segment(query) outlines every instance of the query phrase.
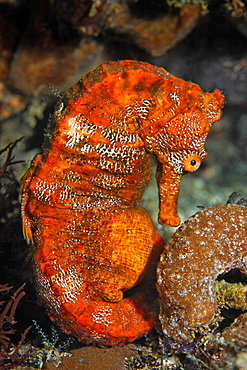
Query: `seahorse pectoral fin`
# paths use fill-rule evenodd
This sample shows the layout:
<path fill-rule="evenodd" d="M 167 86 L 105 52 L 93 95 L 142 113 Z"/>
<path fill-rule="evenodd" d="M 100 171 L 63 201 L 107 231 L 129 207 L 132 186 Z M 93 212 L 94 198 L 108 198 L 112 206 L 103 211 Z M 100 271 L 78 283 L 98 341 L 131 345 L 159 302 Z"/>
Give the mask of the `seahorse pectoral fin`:
<path fill-rule="evenodd" d="M 36 156 L 33 161 L 31 166 L 21 179 L 20 194 L 21 203 L 22 223 L 23 234 L 25 238 L 29 244 L 33 242 L 33 233 L 31 227 L 31 221 L 30 217 L 27 212 L 26 207 L 27 209 L 27 205 L 30 200 L 29 188 L 37 167 L 40 163 L 42 159 L 42 155 L 36 155 Z"/>
<path fill-rule="evenodd" d="M 158 221 L 160 224 L 169 225 L 175 227 L 180 224 L 180 219 L 177 213 L 177 202 L 179 191 L 180 182 L 182 174 L 176 172 L 173 168 L 166 164 L 158 164 L 157 173 L 156 175 L 159 193 L 159 212 Z"/>
<path fill-rule="evenodd" d="M 34 243 L 33 242 L 33 234 L 30 223 L 30 219 L 24 215 L 22 217 L 23 221 L 22 222 L 22 229 L 24 237 L 26 240 L 28 244 Z"/>
<path fill-rule="evenodd" d="M 31 223 L 30 218 L 27 213 L 26 211 L 26 207 L 29 200 L 29 195 L 28 188 L 30 181 L 31 177 L 29 176 L 30 174 L 30 168 L 26 174 L 25 174 L 21 180 L 21 186 L 20 190 L 21 204 L 22 224 L 22 229 L 24 237 L 29 245 L 33 242 L 33 237 L 31 227 Z"/>

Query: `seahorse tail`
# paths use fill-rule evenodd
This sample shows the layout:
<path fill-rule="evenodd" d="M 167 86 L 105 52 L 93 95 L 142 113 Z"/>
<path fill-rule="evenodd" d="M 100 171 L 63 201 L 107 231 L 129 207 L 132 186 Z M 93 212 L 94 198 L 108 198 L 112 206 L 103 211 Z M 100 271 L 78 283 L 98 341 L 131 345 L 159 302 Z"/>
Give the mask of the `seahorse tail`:
<path fill-rule="evenodd" d="M 157 235 L 147 271 L 141 282 L 136 286 L 124 293 L 124 298 L 118 302 L 108 302 L 95 294 L 92 290 L 88 282 L 81 283 L 80 278 L 73 269 L 73 265 L 70 269 L 67 280 L 64 279 L 64 271 L 54 277 L 47 279 L 47 273 L 52 270 L 54 271 L 54 266 L 48 265 L 45 267 L 38 263 L 34 266 L 36 286 L 41 302 L 47 307 L 50 318 L 56 322 L 64 331 L 75 336 L 81 341 L 87 344 L 92 344 L 102 346 L 122 345 L 133 341 L 148 333 L 154 326 L 158 311 L 158 299 L 157 292 L 155 288 L 155 280 L 156 266 L 163 248 L 164 244 L 163 240 Z"/>

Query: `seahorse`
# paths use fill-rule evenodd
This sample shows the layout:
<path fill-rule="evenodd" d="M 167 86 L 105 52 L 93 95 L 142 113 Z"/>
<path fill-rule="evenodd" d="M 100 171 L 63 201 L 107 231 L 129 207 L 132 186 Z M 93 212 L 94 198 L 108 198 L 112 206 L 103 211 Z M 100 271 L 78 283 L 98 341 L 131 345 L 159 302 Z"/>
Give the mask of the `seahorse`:
<path fill-rule="evenodd" d="M 204 145 L 210 126 L 220 118 L 224 98 L 219 90 L 204 94 L 199 86 L 174 77 L 162 68 L 142 62 L 125 60 L 101 65 L 81 78 L 60 100 L 49 123 L 44 143 L 43 153 L 36 156 L 27 172 L 22 179 L 22 214 L 24 235 L 32 247 L 32 261 L 33 279 L 40 301 L 47 307 L 49 315 L 67 332 L 71 333 L 84 342 L 103 346 L 127 343 L 145 334 L 152 328 L 155 309 L 155 265 L 163 243 L 157 235 L 149 215 L 139 203 L 151 175 L 151 153 L 157 158 L 157 181 L 159 193 L 159 223 L 177 226 L 180 222 L 176 208 L 180 180 L 183 174 L 196 170 L 206 156 Z"/>

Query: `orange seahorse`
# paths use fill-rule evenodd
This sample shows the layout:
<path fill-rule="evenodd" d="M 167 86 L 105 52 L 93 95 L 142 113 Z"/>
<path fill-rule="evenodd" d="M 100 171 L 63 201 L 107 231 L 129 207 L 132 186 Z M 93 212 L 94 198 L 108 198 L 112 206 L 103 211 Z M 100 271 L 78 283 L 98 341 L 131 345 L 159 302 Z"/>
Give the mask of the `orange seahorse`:
<path fill-rule="evenodd" d="M 196 170 L 206 156 L 203 146 L 211 125 L 220 118 L 220 112 L 224 99 L 219 90 L 204 94 L 196 84 L 186 82 L 173 76 L 161 68 L 145 63 L 133 61 L 122 61 L 103 64 L 80 79 L 78 83 L 71 87 L 58 104 L 50 121 L 42 155 L 37 155 L 22 180 L 22 210 L 24 236 L 33 246 L 33 278 L 41 301 L 47 308 L 50 316 L 66 331 L 74 335 L 84 342 L 102 345 L 110 345 L 126 343 L 145 334 L 153 326 L 152 313 L 155 298 L 154 269 L 153 265 L 162 244 L 158 238 L 149 215 L 139 204 L 144 190 L 150 179 L 151 166 L 150 153 L 154 154 L 158 162 L 157 179 L 159 194 L 159 223 L 175 226 L 179 224 L 176 207 L 180 178 L 184 173 Z M 150 264 L 152 272 L 144 278 Z"/>

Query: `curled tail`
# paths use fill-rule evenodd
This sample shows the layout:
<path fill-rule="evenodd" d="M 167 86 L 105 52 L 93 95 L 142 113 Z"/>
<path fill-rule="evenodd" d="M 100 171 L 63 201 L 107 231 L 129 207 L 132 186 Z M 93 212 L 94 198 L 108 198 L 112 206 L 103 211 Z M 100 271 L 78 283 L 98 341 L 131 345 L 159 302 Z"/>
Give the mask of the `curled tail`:
<path fill-rule="evenodd" d="M 159 256 L 163 249 L 164 243 L 160 236 L 157 235 L 155 242 L 148 269 L 142 281 L 135 287 L 124 293 L 124 298 L 117 302 L 108 302 L 94 294 L 87 283 L 83 284 L 77 274 L 76 277 L 76 269 L 72 274 L 72 266 L 70 272 L 70 281 L 66 281 L 67 287 L 64 287 L 63 295 L 58 291 L 57 280 L 55 284 L 51 279 L 45 278 L 44 271 L 40 270 L 40 265 L 36 264 L 35 268 L 35 280 L 41 301 L 48 309 L 49 316 L 53 320 L 66 332 L 73 335 L 86 344 L 94 344 L 102 346 L 122 345 L 133 341 L 148 333 L 150 329 L 154 327 L 154 318 L 157 317 L 158 304 L 157 293 L 155 287 L 155 272 Z M 58 279 L 62 280 L 62 273 Z M 75 281 L 72 280 L 74 275 Z M 64 280 L 61 285 L 65 284 Z M 67 299 L 65 299 L 67 293 Z"/>

